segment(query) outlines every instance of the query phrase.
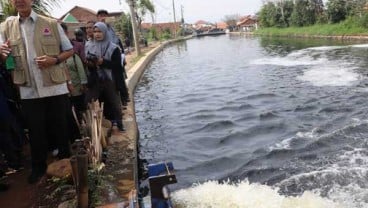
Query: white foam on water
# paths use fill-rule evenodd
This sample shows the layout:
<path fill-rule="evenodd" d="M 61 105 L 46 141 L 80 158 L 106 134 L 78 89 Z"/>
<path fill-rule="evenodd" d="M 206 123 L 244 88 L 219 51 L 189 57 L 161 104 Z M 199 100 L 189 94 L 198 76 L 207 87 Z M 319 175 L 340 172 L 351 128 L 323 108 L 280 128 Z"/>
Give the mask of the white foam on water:
<path fill-rule="evenodd" d="M 321 187 L 317 188 L 314 188 L 313 191 L 316 195 L 320 195 L 317 193 L 324 193 L 328 199 L 333 201 L 341 207 L 354 208 L 368 208 L 368 197 L 367 180 L 368 169 L 364 167 L 351 167 L 347 166 L 343 167 L 338 167 L 340 166 L 335 164 L 330 167 L 324 168 L 320 170 L 312 171 L 307 173 L 303 173 L 296 175 L 284 180 L 277 184 L 279 186 L 314 186 L 316 185 Z"/>
<path fill-rule="evenodd" d="M 176 208 L 346 208 L 343 206 L 339 205 L 331 200 L 319 196 L 311 192 L 306 192 L 300 196 L 293 197 L 291 196 L 284 196 L 279 194 L 277 189 L 272 187 L 255 183 L 251 184 L 247 181 L 243 181 L 235 184 L 225 183 L 221 184 L 215 181 L 209 181 L 202 184 L 197 184 L 190 188 L 176 191 L 172 195 L 172 200 Z"/>
<path fill-rule="evenodd" d="M 339 172 L 349 180 L 347 184 L 341 185 L 337 183 L 333 183 L 332 187 L 329 191 L 328 196 L 330 199 L 338 201 L 347 207 L 356 208 L 368 208 L 368 191 L 367 187 L 368 183 L 367 178 L 368 178 L 367 153 L 364 156 L 359 153 L 360 151 L 353 150 L 354 154 L 349 158 L 345 158 L 353 165 L 345 168 L 340 167 Z M 349 156 L 349 153 L 345 155 L 345 156 Z M 349 174 L 344 175 L 344 172 Z M 366 149 L 362 151 L 367 151 Z"/>
<path fill-rule="evenodd" d="M 250 62 L 250 64 L 257 65 L 269 65 L 284 66 L 288 67 L 295 66 L 305 66 L 320 65 L 328 61 L 328 60 L 325 55 L 324 52 L 317 52 L 320 51 L 331 50 L 339 48 L 342 48 L 339 46 L 330 46 L 328 47 L 324 47 L 308 48 L 294 51 L 287 55 L 283 57 L 278 56 L 276 57 L 271 57 L 259 59 L 254 60 Z"/>
<path fill-rule="evenodd" d="M 325 162 L 326 166 L 313 171 L 301 173 L 290 177 L 282 181 L 277 184 L 278 187 L 292 187 L 296 186 L 313 188 L 312 192 L 316 194 L 321 193 L 329 199 L 337 203 L 342 207 L 357 208 L 368 208 L 368 188 L 367 190 L 368 182 L 368 150 L 365 148 L 355 148 L 348 151 L 342 152 L 340 156 L 336 156 L 336 160 L 333 163 Z"/>
<path fill-rule="evenodd" d="M 302 138 L 316 139 L 318 136 L 318 131 L 321 129 L 316 127 L 314 128 L 310 131 L 306 132 L 297 132 L 296 135 L 297 137 Z"/>
<path fill-rule="evenodd" d="M 316 59 L 312 57 L 308 56 L 302 56 L 301 53 L 299 54 L 292 53 L 285 57 L 274 57 L 258 59 L 251 61 L 250 64 L 257 65 L 269 65 L 284 66 L 288 67 L 295 66 L 304 66 L 317 65 L 322 64 L 328 60 L 325 58 L 320 58 Z"/>
<path fill-rule="evenodd" d="M 281 141 L 271 146 L 270 146 L 269 150 L 282 149 L 291 149 L 291 143 L 296 140 L 303 138 L 304 139 L 308 139 L 312 141 L 313 141 L 319 138 L 319 133 L 318 135 L 319 128 L 314 128 L 310 131 L 306 132 L 297 132 L 295 137 L 291 137 L 284 139 Z"/>
<path fill-rule="evenodd" d="M 338 46 L 328 46 L 312 47 L 308 48 L 309 50 L 322 51 L 326 51 L 345 48 L 351 48 L 349 47 L 356 48 L 368 48 L 368 44 L 354 44 L 354 45 Z"/>
<path fill-rule="evenodd" d="M 348 86 L 352 85 L 355 81 L 359 80 L 360 76 L 358 73 L 354 72 L 355 67 L 350 65 L 336 62 L 328 62 L 323 65 L 319 65 L 311 68 L 309 70 L 305 71 L 303 75 L 296 77 L 300 80 L 310 82 L 314 86 Z"/>
<path fill-rule="evenodd" d="M 358 48 L 368 48 L 368 44 L 358 44 L 354 45 L 351 45 L 351 47 Z"/>
<path fill-rule="evenodd" d="M 293 137 L 289 137 L 291 138 L 287 138 L 278 143 L 277 143 L 269 148 L 271 151 L 277 149 L 290 149 L 291 146 L 290 145 L 294 138 L 295 139 L 294 137 Z"/>
<path fill-rule="evenodd" d="M 308 48 L 309 50 L 322 51 L 327 51 L 339 49 L 352 47 L 350 46 L 320 46 L 318 47 L 312 47 Z"/>

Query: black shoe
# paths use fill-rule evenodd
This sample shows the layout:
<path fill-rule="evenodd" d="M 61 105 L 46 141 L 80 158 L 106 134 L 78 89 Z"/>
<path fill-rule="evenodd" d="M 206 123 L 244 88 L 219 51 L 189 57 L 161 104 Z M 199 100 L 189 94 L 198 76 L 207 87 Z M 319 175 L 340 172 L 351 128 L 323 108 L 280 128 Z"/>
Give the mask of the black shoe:
<path fill-rule="evenodd" d="M 124 132 L 125 130 L 125 129 L 122 123 L 120 121 L 119 123 L 118 121 L 117 126 L 119 130 L 119 131 Z"/>
<path fill-rule="evenodd" d="M 28 179 L 28 183 L 30 184 L 33 184 L 37 182 L 44 176 L 45 172 L 35 171 L 31 171 L 33 172 L 29 175 Z"/>
<path fill-rule="evenodd" d="M 8 190 L 9 189 L 9 185 L 7 184 L 0 183 L 0 192 L 3 192 Z"/>

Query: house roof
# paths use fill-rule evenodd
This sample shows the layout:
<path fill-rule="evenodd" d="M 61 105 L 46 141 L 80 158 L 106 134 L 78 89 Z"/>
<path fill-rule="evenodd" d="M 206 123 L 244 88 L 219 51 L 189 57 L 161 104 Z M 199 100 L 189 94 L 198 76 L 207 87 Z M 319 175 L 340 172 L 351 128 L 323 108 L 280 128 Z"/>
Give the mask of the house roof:
<path fill-rule="evenodd" d="M 218 22 L 216 26 L 218 28 L 222 29 L 226 29 L 228 26 L 229 25 L 225 22 Z"/>
<path fill-rule="evenodd" d="M 85 22 L 92 19 L 95 20 L 96 20 L 97 12 L 91 9 L 83 7 L 77 6 L 72 7 L 70 10 L 58 19 L 63 20 L 68 14 L 72 14 L 77 21 L 81 22 Z M 125 13 L 123 12 L 109 12 L 108 18 L 109 17 L 115 17 L 120 16 Z"/>
<path fill-rule="evenodd" d="M 242 17 L 238 23 L 237 21 L 237 26 L 243 25 L 243 26 L 255 24 L 253 23 L 257 22 L 257 17 L 255 16 L 248 15 L 243 17 Z"/>
<path fill-rule="evenodd" d="M 79 23 L 79 21 L 71 14 L 69 13 L 66 15 L 65 16 L 62 20 L 62 22 L 69 23 Z"/>
<path fill-rule="evenodd" d="M 96 11 L 93 10 L 88 8 L 77 6 L 75 6 L 68 11 L 64 15 L 60 17 L 60 19 L 64 19 L 66 15 L 68 15 L 72 11 L 76 9 L 81 9 L 86 11 L 94 15 L 97 15 Z"/>
<path fill-rule="evenodd" d="M 200 20 L 196 22 L 195 25 L 204 24 L 209 24 L 209 23 L 203 20 Z"/>

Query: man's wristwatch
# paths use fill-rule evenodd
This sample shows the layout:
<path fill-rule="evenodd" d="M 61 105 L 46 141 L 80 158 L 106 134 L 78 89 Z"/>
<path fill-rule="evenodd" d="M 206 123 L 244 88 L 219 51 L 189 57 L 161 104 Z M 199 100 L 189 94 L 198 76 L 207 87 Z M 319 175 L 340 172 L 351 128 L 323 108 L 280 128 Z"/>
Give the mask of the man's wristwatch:
<path fill-rule="evenodd" d="M 55 62 L 56 65 L 61 63 L 61 61 L 59 57 L 57 56 L 53 57 L 56 59 L 56 64 Z"/>

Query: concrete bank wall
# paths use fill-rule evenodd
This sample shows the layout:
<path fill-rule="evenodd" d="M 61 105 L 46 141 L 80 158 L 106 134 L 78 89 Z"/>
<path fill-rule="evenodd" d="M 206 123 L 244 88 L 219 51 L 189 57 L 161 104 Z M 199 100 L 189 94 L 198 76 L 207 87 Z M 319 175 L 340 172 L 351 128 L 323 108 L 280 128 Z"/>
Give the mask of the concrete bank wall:
<path fill-rule="evenodd" d="M 191 38 L 191 37 L 182 38 L 168 41 L 162 43 L 158 46 L 150 51 L 142 57 L 140 58 L 138 62 L 133 65 L 127 72 L 128 78 L 126 82 L 129 89 L 130 98 L 131 102 L 130 101 L 125 112 L 123 121 L 127 131 L 126 133 L 128 137 L 130 142 L 129 148 L 123 146 L 119 149 L 122 151 L 133 148 L 133 154 L 130 161 L 128 166 L 132 169 L 133 174 L 133 178 L 122 177 L 125 181 L 127 179 L 133 181 L 133 187 L 127 188 L 131 190 L 135 189 L 136 190 L 139 190 L 138 180 L 138 154 L 137 149 L 139 145 L 138 143 L 139 137 L 139 131 L 136 119 L 135 110 L 134 97 L 134 93 L 137 86 L 142 76 L 145 71 L 147 66 L 155 57 L 158 53 L 162 51 L 165 47 L 169 45 L 180 41 L 184 41 Z M 118 207 L 117 204 L 116 206 L 108 207 L 111 208 Z M 119 191 L 119 184 L 116 184 L 118 188 Z M 135 195 L 137 192 L 135 191 Z"/>
<path fill-rule="evenodd" d="M 366 35 L 307 35 L 299 34 L 279 35 L 271 35 L 273 34 L 267 35 L 259 35 L 255 34 L 252 32 L 231 32 L 228 34 L 237 35 L 250 36 L 254 35 L 262 37 L 279 37 L 296 38 L 300 38 L 321 39 L 325 39 L 344 40 L 353 40 L 360 41 L 364 40 L 364 41 L 368 40 L 368 36 Z"/>
<path fill-rule="evenodd" d="M 133 65 L 127 72 L 128 78 L 126 81 L 129 88 L 131 102 L 129 102 L 127 108 L 123 112 L 123 122 L 126 130 L 122 135 L 112 136 L 109 139 L 108 161 L 105 169 L 109 176 L 113 176 L 113 180 L 108 184 L 119 192 L 117 193 L 109 193 L 107 198 L 103 200 L 107 203 L 97 208 L 101 208 L 138 207 L 137 201 L 138 181 L 138 154 L 137 150 L 139 137 L 139 132 L 136 120 L 134 100 L 134 95 L 135 89 L 148 64 L 155 58 L 155 56 L 167 46 L 173 43 L 185 40 L 189 38 L 184 38 L 163 42 L 141 57 L 138 62 Z"/>

